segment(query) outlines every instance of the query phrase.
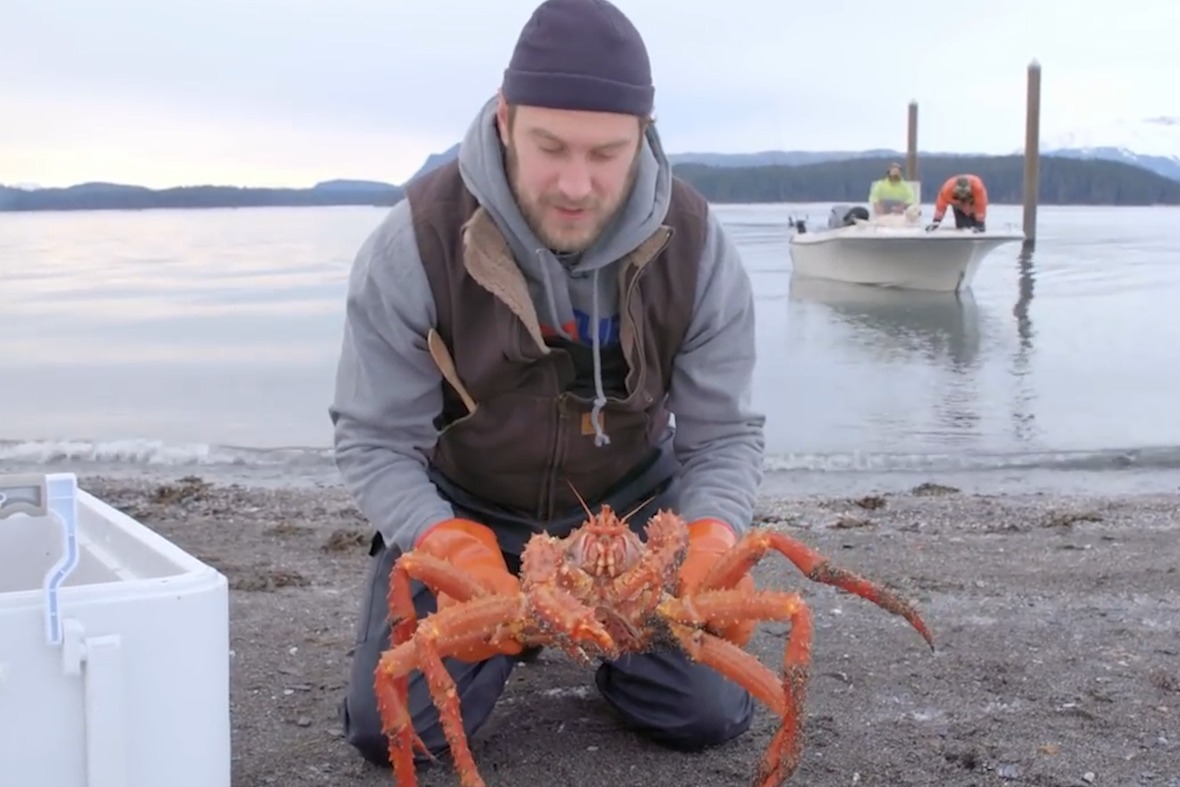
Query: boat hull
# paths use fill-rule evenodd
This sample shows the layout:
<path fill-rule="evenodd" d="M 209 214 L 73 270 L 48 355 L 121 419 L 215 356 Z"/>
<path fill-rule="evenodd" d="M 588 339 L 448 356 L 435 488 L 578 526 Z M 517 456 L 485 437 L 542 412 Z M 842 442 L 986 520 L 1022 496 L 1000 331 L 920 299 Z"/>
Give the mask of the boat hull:
<path fill-rule="evenodd" d="M 918 290 L 951 292 L 969 289 L 984 258 L 997 248 L 1005 244 L 1022 240 L 1022 234 L 943 230 L 927 232 L 920 228 L 878 229 L 862 226 L 803 233 L 792 236 L 790 246 L 794 275 L 849 283 Z"/>

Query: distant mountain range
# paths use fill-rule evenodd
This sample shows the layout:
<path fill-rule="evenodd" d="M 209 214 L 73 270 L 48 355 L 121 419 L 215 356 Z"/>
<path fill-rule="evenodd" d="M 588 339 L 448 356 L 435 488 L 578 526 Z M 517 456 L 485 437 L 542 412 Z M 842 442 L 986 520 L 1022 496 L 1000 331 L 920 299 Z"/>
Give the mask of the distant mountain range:
<path fill-rule="evenodd" d="M 1085 128 L 1041 140 L 1041 156 L 1054 156 L 1084 160 L 1106 160 L 1137 166 L 1180 182 L 1180 116 L 1161 116 L 1134 121 L 1117 121 L 1102 125 Z M 670 154 L 668 159 L 674 164 L 692 163 L 721 167 L 741 167 L 775 165 L 792 166 L 862 158 L 892 158 L 904 162 L 905 152 L 894 149 L 880 148 L 857 151 L 839 150 L 822 151 L 776 150 L 746 153 L 693 152 Z M 455 144 L 444 152 L 431 155 L 410 180 L 457 157 L 459 145 Z M 925 157 L 987 157 L 982 152 L 919 152 L 919 165 Z M 1023 155 L 1023 149 L 1015 149 L 1012 154 Z"/>
<path fill-rule="evenodd" d="M 264 207 L 374 205 L 392 205 L 402 198 L 402 189 L 395 185 L 375 181 L 342 179 L 321 182 L 310 188 L 267 188 L 203 185 L 184 186 L 162 189 L 152 189 L 142 186 L 100 182 L 90 182 L 62 188 L 11 188 L 0 186 L 0 211 L 83 210 L 116 209 L 120 210 Z"/>
<path fill-rule="evenodd" d="M 1042 151 L 1048 154 L 1081 159 L 1095 159 L 1121 162 L 1139 166 L 1175 180 L 1180 180 L 1180 116 L 1157 116 L 1134 121 L 1114 121 L 1104 124 L 1083 128 L 1042 141 Z"/>
<path fill-rule="evenodd" d="M 1077 130 L 1040 141 L 1042 156 L 1054 156 L 1084 160 L 1101 160 L 1118 162 L 1140 167 L 1180 182 L 1180 117 L 1160 116 L 1132 122 L 1122 121 Z M 741 167 L 775 165 L 793 166 L 843 160 L 893 158 L 904 163 L 905 151 L 886 148 L 864 150 L 792 151 L 773 150 L 745 153 L 692 152 L 669 154 L 668 158 L 674 164 L 690 163 L 721 167 Z M 452 160 L 457 156 L 460 145 L 456 144 L 444 152 L 431 155 L 411 179 Z M 984 153 L 973 152 L 966 153 L 931 151 L 919 153 L 919 165 L 925 157 L 987 157 Z M 1023 149 L 1015 149 L 1012 154 L 1023 155 Z"/>
<path fill-rule="evenodd" d="M 0 211 L 185 209 L 340 205 L 391 206 L 404 196 L 401 186 L 373 181 L 328 181 L 307 189 L 281 189 L 192 186 L 158 190 L 114 184 L 90 183 L 63 189 L 0 190 Z M 864 203 L 872 180 L 879 179 L 893 157 L 852 157 L 801 164 L 764 164 L 753 166 L 721 166 L 683 161 L 674 165 L 675 172 L 713 203 Z M 1180 205 L 1180 182 L 1124 162 L 1051 156 L 1041 158 L 1039 197 L 1042 204 L 1137 205 Z M 946 178 L 964 171 L 976 173 L 986 182 L 992 203 L 1017 204 L 1023 200 L 1023 156 L 940 156 L 925 154 L 919 159 L 924 202 L 930 203 L 934 191 Z"/>
<path fill-rule="evenodd" d="M 774 165 L 794 166 L 804 164 L 815 164 L 833 161 L 868 158 L 897 158 L 904 161 L 904 153 L 887 149 L 873 149 L 860 151 L 786 151 L 776 150 L 742 153 L 691 152 L 668 154 L 669 161 L 673 164 L 698 164 L 717 167 L 750 167 Z M 420 169 L 409 178 L 408 182 L 455 159 L 461 146 L 457 143 L 444 152 L 431 154 Z M 941 153 L 919 154 L 922 155 L 958 155 Z"/>
<path fill-rule="evenodd" d="M 1132 123 L 1115 123 L 1046 139 L 1042 145 L 1042 200 L 1046 202 L 1103 202 L 1107 204 L 1174 204 L 1173 187 L 1180 188 L 1180 117 L 1155 117 Z M 891 148 L 855 151 L 766 151 L 743 153 L 689 152 L 668 155 L 677 172 L 698 184 L 725 184 L 724 198 L 733 201 L 773 201 L 775 188 L 781 200 L 865 199 L 858 184 L 877 177 L 888 160 L 904 161 L 905 153 Z M 209 185 L 187 186 L 156 190 L 134 185 L 94 182 L 63 188 L 42 189 L 27 183 L 7 187 L 0 185 L 0 211 L 38 210 L 361 205 L 391 205 L 401 199 L 405 184 L 343 179 L 321 182 L 310 188 L 244 188 Z M 1014 155 L 994 157 L 976 153 L 919 152 L 919 171 L 928 197 L 941 171 L 968 166 L 993 170 L 989 188 L 996 176 L 1005 182 L 1010 179 Z M 431 155 L 406 183 L 458 157 L 458 143 L 445 151 Z M 1057 187 L 1045 182 L 1053 159 L 1077 161 L 1080 166 L 1058 176 Z M 1098 185 L 1084 186 L 1082 171 Z M 709 169 L 730 170 L 730 174 L 708 173 Z M 1012 189 L 996 189 L 996 198 Z M 1126 187 L 1115 189 L 1109 185 L 1116 181 Z M 768 187 L 768 178 L 782 183 Z M 718 191 L 708 198 L 721 201 Z"/>

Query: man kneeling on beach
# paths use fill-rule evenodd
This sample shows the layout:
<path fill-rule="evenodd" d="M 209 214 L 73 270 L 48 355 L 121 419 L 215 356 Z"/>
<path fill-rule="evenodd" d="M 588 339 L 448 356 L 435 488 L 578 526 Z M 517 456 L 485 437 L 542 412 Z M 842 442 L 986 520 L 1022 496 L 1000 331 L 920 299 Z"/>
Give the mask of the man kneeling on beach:
<path fill-rule="evenodd" d="M 387 595 L 390 568 L 402 550 L 421 549 L 444 558 L 491 587 L 519 570 L 519 554 L 532 533 L 567 534 L 586 518 L 570 484 L 596 509 L 603 502 L 623 514 L 654 496 L 630 521 L 638 532 L 658 507 L 674 509 L 690 523 L 691 543 L 680 576 L 692 582 L 749 526 L 762 471 L 764 417 L 750 407 L 756 335 L 751 284 L 732 242 L 703 198 L 673 175 L 651 118 L 654 93 L 646 47 L 630 21 L 607 0 L 549 0 L 538 7 L 521 33 L 499 93 L 481 109 L 463 139 L 458 159 L 419 178 L 361 248 L 350 277 L 344 339 L 331 410 L 337 466 L 362 511 L 376 529 L 342 720 L 347 740 L 372 762 L 388 765 L 388 748 L 373 694 L 374 670 L 390 636 Z M 697 749 L 726 741 L 749 729 L 754 701 L 741 687 L 674 650 L 603 662 L 595 674 L 598 689 L 631 727 L 670 747 Z M 459 691 L 468 736 L 484 725 L 520 656 L 497 653 L 480 662 L 445 661 Z M 409 689 L 410 712 L 419 738 L 438 756 L 447 746 L 426 684 L 415 671 Z M 422 618 L 435 609 L 433 594 L 415 582 L 413 604 Z"/>

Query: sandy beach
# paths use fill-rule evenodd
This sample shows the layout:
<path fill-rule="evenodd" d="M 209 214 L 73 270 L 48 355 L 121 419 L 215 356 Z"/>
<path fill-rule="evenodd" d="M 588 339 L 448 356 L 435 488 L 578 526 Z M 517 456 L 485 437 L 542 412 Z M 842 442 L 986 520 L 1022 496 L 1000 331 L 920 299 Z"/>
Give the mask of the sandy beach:
<path fill-rule="evenodd" d="M 1180 493 L 1087 498 L 1039 494 L 987 496 L 929 484 L 856 499 L 797 497 L 761 500 L 758 519 L 804 540 L 848 568 L 891 585 L 917 601 L 937 643 L 934 654 L 905 622 L 856 597 L 805 580 L 785 559 L 773 554 L 755 570 L 759 585 L 802 591 L 815 614 L 814 660 L 807 706 L 804 759 L 791 784 L 970 787 L 1000 783 L 1062 787 L 1093 785 L 1180 787 Z M 366 559 L 368 528 L 341 487 L 264 487 L 209 482 L 197 477 L 142 480 L 81 476 L 82 487 L 135 517 L 226 574 L 231 586 L 233 785 L 390 785 L 392 773 L 365 765 L 341 737 L 338 718 Z M 775 724 L 764 710 L 749 733 L 725 746 L 693 755 L 662 750 L 621 729 L 594 690 L 591 673 L 546 651 L 536 662 L 519 666 L 492 720 L 471 743 L 488 785 L 551 784 L 593 786 L 747 784 Z M 780 663 L 787 626 L 764 623 L 749 648 L 767 664 Z M 448 762 L 421 772 L 423 786 L 455 785 Z"/>

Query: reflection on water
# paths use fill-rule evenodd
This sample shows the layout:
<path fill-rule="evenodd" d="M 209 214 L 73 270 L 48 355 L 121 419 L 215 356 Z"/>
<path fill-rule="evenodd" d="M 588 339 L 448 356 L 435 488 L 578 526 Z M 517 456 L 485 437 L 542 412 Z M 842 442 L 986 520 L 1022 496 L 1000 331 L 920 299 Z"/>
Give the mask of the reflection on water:
<path fill-rule="evenodd" d="M 851 284 L 793 275 L 788 296 L 794 309 L 808 309 L 807 319 L 819 319 L 838 332 L 839 356 L 858 358 L 857 380 L 850 386 L 829 386 L 824 419 L 831 426 L 835 421 L 848 436 L 847 450 L 918 450 L 921 443 L 934 444 L 941 450 L 969 435 L 977 435 L 984 426 L 985 404 L 976 375 L 983 360 L 982 312 L 972 292 L 928 292 Z"/>
<path fill-rule="evenodd" d="M 1034 331 L 1029 309 L 1034 296 L 1035 272 L 1033 261 L 1035 245 L 1031 242 L 1025 242 L 1018 258 L 1018 298 L 1012 311 L 1016 318 L 1018 342 L 1012 356 L 1012 375 L 1016 388 L 1012 412 L 1013 431 L 1015 439 L 1026 443 L 1034 435 L 1036 415 L 1034 409 L 1035 397 L 1030 378 Z"/>
<path fill-rule="evenodd" d="M 1035 272 L 1033 262 L 1034 251 L 1031 244 L 1023 248 L 1018 259 L 1018 268 L 1019 272 L 1018 287 L 1019 296 L 1012 312 L 1017 318 L 1021 348 L 1026 349 L 1031 349 L 1033 330 L 1030 315 L 1030 306 L 1033 300 L 1035 285 Z"/>
<path fill-rule="evenodd" d="M 971 290 L 960 293 L 925 292 L 866 286 L 796 276 L 791 278 L 790 299 L 822 305 L 837 320 L 855 328 L 858 343 L 878 356 L 896 353 L 915 353 L 933 365 L 946 366 L 957 373 L 966 373 L 975 365 L 981 346 L 979 307 Z"/>

